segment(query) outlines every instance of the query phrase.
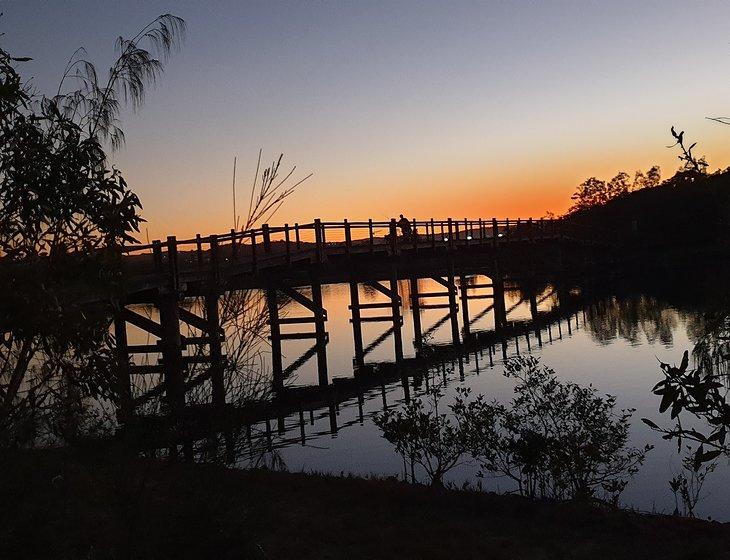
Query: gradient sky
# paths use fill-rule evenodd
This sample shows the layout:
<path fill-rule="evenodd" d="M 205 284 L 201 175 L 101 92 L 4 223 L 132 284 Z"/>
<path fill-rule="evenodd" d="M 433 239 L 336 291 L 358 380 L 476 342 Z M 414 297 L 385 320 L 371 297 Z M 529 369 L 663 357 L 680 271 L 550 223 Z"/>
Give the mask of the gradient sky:
<path fill-rule="evenodd" d="M 231 227 L 231 178 L 233 157 L 237 155 L 239 199 L 250 186 L 259 147 L 268 161 L 284 151 L 286 162 L 314 175 L 285 205 L 275 222 L 372 217 L 380 220 L 402 213 L 417 217 L 525 217 L 565 211 L 576 184 L 591 175 L 608 178 L 620 170 L 632 172 L 660 163 L 664 177 L 677 170 L 676 152 L 667 149 L 670 125 L 677 124 L 708 158 L 712 169 L 730 165 L 730 129 L 706 120 L 707 115 L 730 115 L 730 3 L 726 2 L 311 2 L 60 2 L 0 0 L 2 44 L 15 55 L 35 58 L 21 68 L 42 92 L 54 92 L 68 56 L 83 45 L 100 70 L 111 64 L 116 35 L 130 36 L 157 15 L 168 11 L 186 19 L 189 36 L 139 113 L 123 115 L 128 144 L 112 157 L 142 200 L 151 238 L 223 231 Z"/>

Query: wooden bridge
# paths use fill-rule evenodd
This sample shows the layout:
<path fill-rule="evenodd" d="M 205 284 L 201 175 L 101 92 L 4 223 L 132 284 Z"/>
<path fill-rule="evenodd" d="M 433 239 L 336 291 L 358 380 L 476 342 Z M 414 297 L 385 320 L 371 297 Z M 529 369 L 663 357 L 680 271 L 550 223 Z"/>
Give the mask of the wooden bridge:
<path fill-rule="evenodd" d="M 316 356 L 320 388 L 328 388 L 326 311 L 322 302 L 321 284 L 349 283 L 355 369 L 365 368 L 368 349 L 363 343 L 362 322 L 377 322 L 387 325 L 383 338 L 393 335 L 395 369 L 404 368 L 401 302 L 397 284 L 400 279 L 409 281 L 417 359 L 433 354 L 433 347 L 425 344 L 420 311 L 443 308 L 451 333 L 451 351 L 469 344 L 485 334 L 472 332 L 469 302 L 475 299 L 492 300 L 486 311 L 493 314 L 495 328 L 489 336 L 504 340 L 513 329 L 505 303 L 505 283 L 517 279 L 525 286 L 548 278 L 584 270 L 598 260 L 610 259 L 611 241 L 604 233 L 580 229 L 563 220 L 432 220 L 424 221 L 411 220 L 409 235 L 399 235 L 397 221 L 329 222 L 273 226 L 182 240 L 171 237 L 148 245 L 124 247 L 123 274 L 126 296 L 125 305 L 115 312 L 115 331 L 120 368 L 118 383 L 122 392 L 121 419 L 129 419 L 140 405 L 159 396 L 174 415 L 186 409 L 186 392 L 209 381 L 212 410 L 225 409 L 223 337 L 220 321 L 219 299 L 223 293 L 238 290 L 265 290 L 272 356 L 273 386 L 279 395 L 285 390 L 284 381 L 299 365 Z M 285 370 L 282 363 L 282 343 L 303 339 L 313 340 L 312 348 Z M 141 395 L 134 395 L 132 379 L 137 376 L 158 375 L 163 382 Z M 129 345 L 127 324 L 134 325 L 158 340 L 153 344 Z M 358 289 L 364 283 L 388 298 L 383 303 L 361 303 Z M 309 315 L 289 318 L 281 315 L 282 302 L 295 302 Z M 159 312 L 159 322 L 132 309 L 135 304 L 154 305 Z M 419 291 L 418 279 L 431 278 L 441 289 L 425 293 Z M 135 365 L 134 355 L 159 356 L 157 363 Z M 202 300 L 199 314 L 182 304 L 187 297 Z M 489 283 L 468 283 L 467 276 L 477 274 L 489 277 Z M 534 296 L 529 303 L 535 324 L 541 321 Z M 201 373 L 191 374 L 198 364 L 204 365 Z M 181 325 L 195 332 L 183 336 Z M 285 332 L 286 328 L 298 328 L 298 332 Z"/>

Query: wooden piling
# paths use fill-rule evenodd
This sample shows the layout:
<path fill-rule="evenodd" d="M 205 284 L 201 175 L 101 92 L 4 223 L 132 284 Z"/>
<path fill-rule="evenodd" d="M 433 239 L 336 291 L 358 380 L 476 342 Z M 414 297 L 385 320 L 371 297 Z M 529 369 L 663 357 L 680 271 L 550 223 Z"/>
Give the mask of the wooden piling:
<path fill-rule="evenodd" d="M 303 447 L 306 443 L 305 420 L 303 406 L 300 401 L 299 412 L 299 418 L 300 436 L 301 444 Z"/>
<path fill-rule="evenodd" d="M 315 309 L 315 325 L 317 353 L 318 379 L 320 386 L 324 386 L 328 385 L 327 355 L 326 350 L 325 312 L 323 308 L 321 286 L 320 281 L 312 281 L 312 299 Z"/>
<path fill-rule="evenodd" d="M 390 281 L 391 303 L 393 322 L 393 326 L 395 353 L 395 358 L 396 364 L 401 365 L 403 361 L 402 328 L 402 321 L 400 311 L 400 298 L 398 294 L 397 272 L 395 268 L 392 268 Z"/>
<path fill-rule="evenodd" d="M 128 342 L 126 326 L 126 321 L 122 313 L 115 313 L 114 319 L 115 339 L 115 353 L 117 361 L 117 389 L 119 397 L 119 403 L 118 418 L 121 423 L 127 422 L 131 418 L 133 411 L 129 362 Z"/>
<path fill-rule="evenodd" d="M 177 295 L 176 293 L 167 293 L 160 296 L 157 303 L 162 331 L 162 336 L 160 342 L 162 353 L 166 402 L 170 412 L 175 416 L 181 413 L 185 405 L 184 380 L 184 367 L 182 359 L 182 350 Z"/>
<path fill-rule="evenodd" d="M 419 294 L 418 279 L 416 276 L 412 276 L 410 280 L 411 314 L 412 312 L 414 331 L 414 346 L 417 353 L 421 351 L 423 345 L 422 328 L 420 314 L 420 299 Z"/>
<path fill-rule="evenodd" d="M 238 259 L 238 245 L 236 237 L 236 233 L 235 229 L 231 229 L 230 231 L 231 241 L 231 253 L 233 261 Z"/>
<path fill-rule="evenodd" d="M 374 249 L 374 238 L 373 223 L 372 219 L 369 219 L 368 222 L 369 244 L 369 249 L 370 253 L 373 253 Z"/>
<path fill-rule="evenodd" d="M 334 400 L 331 400 L 328 408 L 329 410 L 330 434 L 334 437 L 338 431 L 336 406 L 335 405 Z"/>
<path fill-rule="evenodd" d="M 266 289 L 266 295 L 269 318 L 271 351 L 272 355 L 272 364 L 273 386 L 276 391 L 283 389 L 283 368 L 282 361 L 281 332 L 279 318 L 277 295 L 277 290 L 273 288 Z"/>
<path fill-rule="evenodd" d="M 284 227 L 285 237 L 285 246 L 286 262 L 287 266 L 291 266 L 291 258 L 290 235 L 290 231 L 289 224 L 285 223 Z"/>
<path fill-rule="evenodd" d="M 468 305 L 468 289 L 466 277 L 463 273 L 460 276 L 460 283 L 459 287 L 460 289 L 461 303 L 463 327 L 463 337 L 465 341 L 470 337 L 470 321 Z"/>
<path fill-rule="evenodd" d="M 458 311 L 456 289 L 455 283 L 454 266 L 453 260 L 449 260 L 448 276 L 449 310 L 453 344 L 457 346 L 461 344 L 459 332 L 458 317 L 457 315 Z M 450 220 L 448 225 L 451 226 Z"/>
<path fill-rule="evenodd" d="M 208 327 L 209 350 L 210 366 L 212 389 L 212 399 L 213 405 L 217 412 L 222 412 L 225 406 L 225 393 L 221 338 L 221 331 L 218 305 L 219 299 L 217 292 L 211 292 L 205 298 L 206 316 Z"/>
<path fill-rule="evenodd" d="M 530 290 L 530 295 L 529 299 L 531 319 L 533 323 L 535 335 L 538 339 L 539 344 L 541 345 L 540 325 L 540 321 L 537 300 L 533 287 L 531 285 Z"/>
<path fill-rule="evenodd" d="M 362 332 L 359 295 L 358 284 L 356 281 L 351 281 L 349 285 L 350 289 L 350 304 L 352 320 L 353 335 L 354 341 L 355 357 L 354 362 L 356 366 L 364 366 L 364 356 Z"/>
<path fill-rule="evenodd" d="M 169 289 L 175 292 L 179 291 L 179 277 L 178 256 L 178 252 L 176 236 L 167 236 L 168 269 Z"/>
<path fill-rule="evenodd" d="M 162 259 L 161 240 L 154 240 L 152 243 L 153 265 L 157 272 L 162 272 Z"/>
<path fill-rule="evenodd" d="M 344 220 L 345 240 L 345 252 L 348 259 L 350 259 L 352 246 L 351 229 L 350 224 L 347 219 Z"/>
<path fill-rule="evenodd" d="M 251 241 L 251 249 L 252 267 L 254 272 L 257 272 L 258 268 L 257 250 L 256 231 L 252 229 L 250 233 Z"/>
<path fill-rule="evenodd" d="M 209 283 L 217 292 L 219 279 L 219 270 L 220 262 L 218 238 L 217 235 L 210 235 L 210 250 L 209 261 L 210 273 Z"/>
<path fill-rule="evenodd" d="M 315 248 L 316 262 L 320 264 L 324 261 L 324 250 L 323 231 L 321 221 L 320 219 L 314 219 L 315 244 Z"/>
<path fill-rule="evenodd" d="M 497 272 L 493 274 L 492 283 L 492 287 L 494 299 L 494 305 L 495 327 L 497 329 L 501 329 L 505 327 L 507 322 L 504 288 L 504 283 L 500 274 Z"/>
<path fill-rule="evenodd" d="M 271 247 L 270 228 L 268 224 L 263 224 L 262 227 L 263 247 L 265 253 L 271 253 Z"/>

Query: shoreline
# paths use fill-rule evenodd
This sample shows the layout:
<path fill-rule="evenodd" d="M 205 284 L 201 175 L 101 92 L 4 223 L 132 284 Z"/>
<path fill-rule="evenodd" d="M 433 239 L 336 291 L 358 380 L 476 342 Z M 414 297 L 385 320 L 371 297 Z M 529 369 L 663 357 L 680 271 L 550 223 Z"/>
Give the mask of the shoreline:
<path fill-rule="evenodd" d="M 467 490 L 435 490 L 389 478 L 377 479 L 259 470 L 236 470 L 222 466 L 171 462 L 120 455 L 59 449 L 16 452 L 1 458 L 0 497 L 0 547 L 6 558 L 178 558 L 219 556 L 223 558 L 476 558 L 523 559 L 574 558 L 722 558 L 730 556 L 730 524 L 611 508 L 603 505 L 539 500 Z"/>

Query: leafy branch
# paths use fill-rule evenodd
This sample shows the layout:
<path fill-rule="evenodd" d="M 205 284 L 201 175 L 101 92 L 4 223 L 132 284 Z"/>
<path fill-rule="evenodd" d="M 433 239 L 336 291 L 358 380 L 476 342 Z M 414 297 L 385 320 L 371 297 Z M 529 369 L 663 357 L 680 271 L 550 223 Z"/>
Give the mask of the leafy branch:
<path fill-rule="evenodd" d="M 64 114 L 73 118 L 78 117 L 89 138 L 94 138 L 98 135 L 101 139 L 110 141 L 113 150 L 123 146 L 125 140 L 123 131 L 118 125 L 118 117 L 123 104 L 130 104 L 134 110 L 139 109 L 144 102 L 147 87 L 156 83 L 164 68 L 164 64 L 174 50 L 179 48 L 185 37 L 186 25 L 183 19 L 170 14 L 162 14 L 146 25 L 132 39 L 118 38 L 114 49 L 120 54 L 110 69 L 106 81 L 100 81 L 95 65 L 85 58 L 86 52 L 83 48 L 77 49 L 69 59 L 52 102 L 59 106 Z M 64 87 L 68 81 L 76 81 L 79 86 L 63 94 Z"/>
<path fill-rule="evenodd" d="M 730 455 L 730 446 L 726 443 L 730 421 L 730 405 L 726 401 L 727 391 L 718 375 L 701 369 L 689 369 L 689 354 L 685 350 L 680 366 L 659 363 L 665 376 L 652 390 L 654 394 L 662 397 L 659 409 L 660 413 L 670 412 L 670 418 L 677 421 L 672 428 L 661 427 L 651 420 L 645 418 L 641 420 L 653 430 L 663 434 L 663 439 L 668 440 L 676 439 L 679 453 L 681 451 L 683 441 L 689 441 L 699 444 L 693 455 L 693 468 L 697 472 L 703 464 L 711 462 L 721 455 Z M 687 428 L 681 423 L 680 413 L 687 411 L 709 428 L 705 433 L 693 428 Z"/>
<path fill-rule="evenodd" d="M 313 175 L 313 172 L 290 185 L 286 184 L 296 171 L 296 165 L 281 178 L 279 174 L 283 157 L 283 153 L 268 167 L 261 172 L 259 184 L 259 175 L 261 164 L 262 150 L 259 151 L 256 170 L 251 190 L 248 212 L 241 229 L 245 231 L 252 228 L 258 223 L 265 223 L 276 213 L 287 198 L 293 194 L 296 189 Z"/>

